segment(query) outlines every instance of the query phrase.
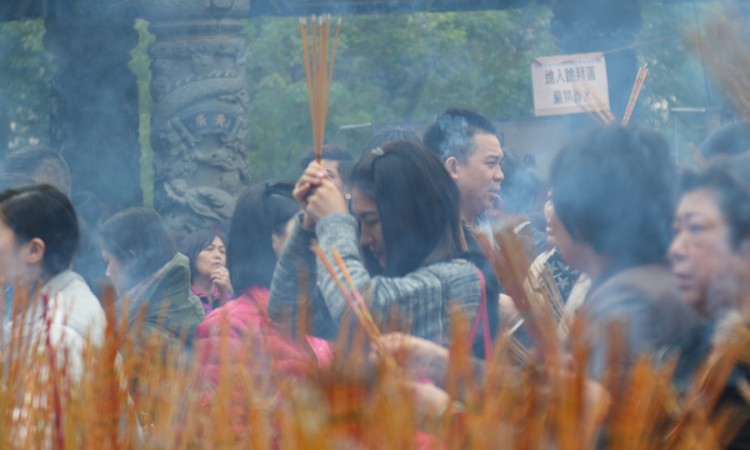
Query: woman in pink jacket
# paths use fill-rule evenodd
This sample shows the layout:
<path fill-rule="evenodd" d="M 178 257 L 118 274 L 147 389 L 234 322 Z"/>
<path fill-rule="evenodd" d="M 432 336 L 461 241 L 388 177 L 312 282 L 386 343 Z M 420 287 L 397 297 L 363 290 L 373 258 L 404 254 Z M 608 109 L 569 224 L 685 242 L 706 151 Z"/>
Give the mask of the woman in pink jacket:
<path fill-rule="evenodd" d="M 291 195 L 293 184 L 268 182 L 251 187 L 241 195 L 237 202 L 230 226 L 227 254 L 227 267 L 232 276 L 232 284 L 237 298 L 211 312 L 197 328 L 195 346 L 201 366 L 201 375 L 209 386 L 215 386 L 221 372 L 221 353 L 222 339 L 226 339 L 226 347 L 231 361 L 235 363 L 252 363 L 257 367 L 266 365 L 274 375 L 302 377 L 310 367 L 327 362 L 330 357 L 330 348 L 326 341 L 310 337 L 295 339 L 289 330 L 283 330 L 269 318 L 267 311 L 270 284 L 278 253 L 282 249 L 295 214 L 300 209 Z"/>

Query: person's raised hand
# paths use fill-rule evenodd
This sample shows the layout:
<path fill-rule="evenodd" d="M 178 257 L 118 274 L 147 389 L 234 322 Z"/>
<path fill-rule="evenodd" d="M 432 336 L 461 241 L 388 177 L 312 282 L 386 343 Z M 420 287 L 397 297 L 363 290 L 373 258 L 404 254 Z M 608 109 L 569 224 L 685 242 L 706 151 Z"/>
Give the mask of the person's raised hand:
<path fill-rule="evenodd" d="M 226 298 L 232 295 L 233 291 L 230 277 L 228 269 L 225 267 L 220 267 L 215 269 L 211 272 L 210 277 L 212 283 L 218 291 L 219 295 L 222 300 L 226 300 Z"/>
<path fill-rule="evenodd" d="M 322 181 L 327 178 L 327 171 L 323 166 L 315 161 L 312 161 L 305 170 L 295 185 L 292 194 L 296 201 L 299 203 L 303 210 L 307 207 L 307 201 L 312 192 L 319 186 Z"/>
<path fill-rule="evenodd" d="M 316 223 L 325 216 L 337 213 L 348 213 L 347 204 L 343 194 L 335 184 L 329 178 L 323 178 L 314 190 L 308 197 L 305 213 L 312 223 Z"/>

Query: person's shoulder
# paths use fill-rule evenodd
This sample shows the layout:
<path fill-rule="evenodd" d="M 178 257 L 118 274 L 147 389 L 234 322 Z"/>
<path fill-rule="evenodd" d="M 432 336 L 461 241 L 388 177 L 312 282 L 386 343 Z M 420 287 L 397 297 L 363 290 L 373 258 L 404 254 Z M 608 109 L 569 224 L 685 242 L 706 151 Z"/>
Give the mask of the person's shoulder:
<path fill-rule="evenodd" d="M 462 258 L 456 258 L 445 261 L 438 262 L 419 268 L 412 276 L 422 278 L 444 287 L 456 295 L 462 295 L 468 291 L 476 290 L 474 288 L 480 285 L 480 270 L 471 262 Z"/>
<path fill-rule="evenodd" d="M 634 321 L 641 324 L 651 324 L 665 334 L 678 334 L 687 329 L 700 323 L 699 316 L 683 299 L 673 275 L 669 269 L 661 265 L 645 265 L 624 270 L 614 275 L 599 286 L 595 287 L 582 306 L 590 320 L 605 321 L 612 319 Z"/>
<path fill-rule="evenodd" d="M 168 297 L 176 295 L 181 296 L 190 296 L 195 297 L 196 301 L 200 302 L 197 297 L 190 288 L 190 269 L 188 257 L 178 252 L 168 262 L 149 277 L 153 286 L 153 291 L 156 297 Z"/>
<path fill-rule="evenodd" d="M 470 273 L 474 273 L 478 270 L 474 264 L 465 258 L 455 258 L 437 262 L 423 266 L 416 270 L 415 273 L 431 273 L 443 276 L 461 276 Z"/>
<path fill-rule="evenodd" d="M 666 266 L 659 265 L 645 265 L 625 269 L 613 275 L 601 284 L 593 288 L 586 303 L 592 307 L 628 302 L 635 303 L 645 303 L 657 305 L 669 304 L 686 306 L 682 300 L 675 278 Z"/>
<path fill-rule="evenodd" d="M 165 270 L 164 277 L 187 276 L 189 279 L 190 271 L 190 262 L 188 257 L 178 251 L 164 266 Z"/>
<path fill-rule="evenodd" d="M 82 338 L 90 338 L 97 343 L 101 342 L 106 324 L 106 315 L 99 300 L 93 293 L 81 276 L 70 270 L 59 273 L 47 282 L 43 288 L 43 294 L 49 295 L 52 322 L 72 332 Z"/>
<path fill-rule="evenodd" d="M 93 310 L 94 312 L 103 314 L 103 309 L 99 300 L 84 279 L 78 274 L 69 269 L 58 274 L 47 282 L 42 289 L 43 294 L 54 296 L 60 296 L 61 303 L 60 307 L 77 310 Z"/>

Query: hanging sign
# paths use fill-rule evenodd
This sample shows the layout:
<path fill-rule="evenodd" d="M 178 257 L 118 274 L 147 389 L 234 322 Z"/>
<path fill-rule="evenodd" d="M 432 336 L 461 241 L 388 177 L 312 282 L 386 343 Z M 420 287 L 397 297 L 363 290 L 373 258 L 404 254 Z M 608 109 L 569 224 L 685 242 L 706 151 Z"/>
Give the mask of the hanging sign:
<path fill-rule="evenodd" d="M 610 109 L 605 58 L 602 53 L 588 53 L 584 54 L 564 55 L 537 58 L 531 68 L 535 115 L 540 116 L 581 113 L 594 110 L 606 111 Z"/>

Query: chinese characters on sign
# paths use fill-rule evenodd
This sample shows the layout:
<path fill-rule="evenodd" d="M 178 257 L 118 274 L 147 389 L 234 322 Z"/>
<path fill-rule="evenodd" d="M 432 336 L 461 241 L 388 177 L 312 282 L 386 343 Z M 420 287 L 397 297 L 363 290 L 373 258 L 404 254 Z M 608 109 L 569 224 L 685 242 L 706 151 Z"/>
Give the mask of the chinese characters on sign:
<path fill-rule="evenodd" d="M 566 55 L 537 58 L 531 67 L 535 114 L 537 116 L 555 115 L 581 113 L 589 109 L 610 110 L 605 58 L 602 53 L 588 53 L 586 54 Z"/>

